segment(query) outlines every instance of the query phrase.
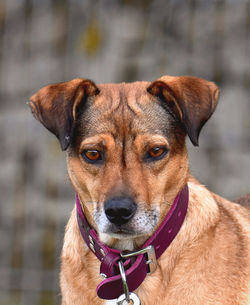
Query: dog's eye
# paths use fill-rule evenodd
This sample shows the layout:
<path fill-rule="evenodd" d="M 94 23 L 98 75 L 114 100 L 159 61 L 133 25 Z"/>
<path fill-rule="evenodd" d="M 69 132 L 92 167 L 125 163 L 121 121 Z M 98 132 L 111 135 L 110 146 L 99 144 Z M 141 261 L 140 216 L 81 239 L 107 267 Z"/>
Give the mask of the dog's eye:
<path fill-rule="evenodd" d="M 147 152 L 146 157 L 146 161 L 154 161 L 162 159 L 166 154 L 167 152 L 167 148 L 163 147 L 154 147 L 152 148 Z"/>
<path fill-rule="evenodd" d="M 96 150 L 87 150 L 83 151 L 82 155 L 85 160 L 86 161 L 90 163 L 96 163 L 103 160 L 102 155 L 102 153 L 100 151 Z"/>

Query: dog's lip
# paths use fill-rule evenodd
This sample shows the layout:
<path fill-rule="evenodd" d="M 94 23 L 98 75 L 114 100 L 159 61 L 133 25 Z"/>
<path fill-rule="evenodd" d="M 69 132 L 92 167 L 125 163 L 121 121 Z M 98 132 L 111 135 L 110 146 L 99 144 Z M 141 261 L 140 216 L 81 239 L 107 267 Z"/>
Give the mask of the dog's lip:
<path fill-rule="evenodd" d="M 114 232 L 113 231 L 111 232 L 105 234 L 107 234 L 111 237 L 117 239 L 131 239 L 136 238 L 139 236 L 135 233 L 131 233 L 130 231 L 130 233 L 122 231 L 118 231 Z"/>
<path fill-rule="evenodd" d="M 119 226 L 113 226 L 110 228 L 109 229 L 107 233 L 110 234 L 128 235 L 134 235 L 137 233 L 133 230 L 125 227 Z"/>
<path fill-rule="evenodd" d="M 118 228 L 119 229 L 115 229 L 111 230 L 111 233 L 118 234 L 134 234 L 135 232 L 131 230 L 124 229 Z"/>

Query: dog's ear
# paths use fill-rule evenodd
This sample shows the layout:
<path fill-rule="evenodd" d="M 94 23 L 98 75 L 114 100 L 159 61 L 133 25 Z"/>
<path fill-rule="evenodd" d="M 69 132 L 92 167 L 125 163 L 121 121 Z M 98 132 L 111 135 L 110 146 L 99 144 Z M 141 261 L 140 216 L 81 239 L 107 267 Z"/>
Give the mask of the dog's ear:
<path fill-rule="evenodd" d="M 62 150 L 66 150 L 68 146 L 69 146 L 78 109 L 83 105 L 87 98 L 98 94 L 99 90 L 92 81 L 84 79 L 75 79 L 67 82 L 49 85 L 41 89 L 35 94 L 30 99 L 29 105 L 34 116 L 50 131 L 59 139 Z"/>
<path fill-rule="evenodd" d="M 198 142 L 199 134 L 203 126 L 213 113 L 216 107 L 219 96 L 219 88 L 212 82 L 207 81 L 203 79 L 189 76 L 182 76 L 178 77 L 168 76 L 164 76 L 154 82 L 146 89 L 149 93 L 160 98 L 170 110 L 170 111 L 174 113 L 181 122 L 193 145 L 198 146 Z"/>

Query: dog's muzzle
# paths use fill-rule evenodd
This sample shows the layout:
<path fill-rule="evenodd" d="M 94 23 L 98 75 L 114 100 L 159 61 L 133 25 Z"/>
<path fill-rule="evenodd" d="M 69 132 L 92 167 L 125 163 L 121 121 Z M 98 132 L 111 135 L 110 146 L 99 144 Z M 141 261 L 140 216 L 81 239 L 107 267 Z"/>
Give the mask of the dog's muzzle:
<path fill-rule="evenodd" d="M 129 222 L 129 221 L 134 215 L 136 211 L 137 207 L 133 200 L 129 197 L 114 197 L 111 199 L 107 200 L 104 204 L 105 215 L 110 222 L 118 226 L 120 226 Z"/>

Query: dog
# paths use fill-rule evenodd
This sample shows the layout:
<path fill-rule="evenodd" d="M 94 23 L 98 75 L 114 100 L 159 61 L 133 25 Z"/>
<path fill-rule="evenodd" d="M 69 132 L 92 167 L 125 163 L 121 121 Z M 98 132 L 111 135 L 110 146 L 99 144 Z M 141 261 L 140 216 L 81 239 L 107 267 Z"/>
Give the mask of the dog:
<path fill-rule="evenodd" d="M 185 141 L 187 135 L 193 144 L 198 147 L 200 130 L 214 112 L 219 98 L 219 90 L 215 83 L 199 78 L 188 76 L 163 76 L 155 81 L 114 84 L 97 84 L 87 79 L 74 79 L 68 82 L 49 85 L 41 89 L 31 97 L 29 104 L 34 116 L 50 131 L 58 138 L 62 150 L 66 151 L 69 177 L 77 195 L 78 206 L 74 208 L 66 228 L 62 254 L 60 282 L 63 305 L 106 304 L 139 304 L 139 299 L 142 305 L 209 305 L 250 304 L 249 283 L 250 266 L 249 235 L 249 213 L 248 209 L 214 194 L 190 175 Z M 158 243 L 162 242 L 165 246 L 163 253 L 157 255 Z M 179 205 L 181 210 L 176 214 L 174 204 Z M 101 279 L 100 274 L 104 269 L 109 271 Z M 152 239 L 154 246 L 150 245 L 145 250 L 142 245 L 148 245 Z M 166 246 L 167 234 L 171 236 Z M 144 267 L 137 270 L 139 263 Z M 120 290 L 124 292 L 119 298 Z M 133 282 L 134 277 L 139 284 Z"/>

